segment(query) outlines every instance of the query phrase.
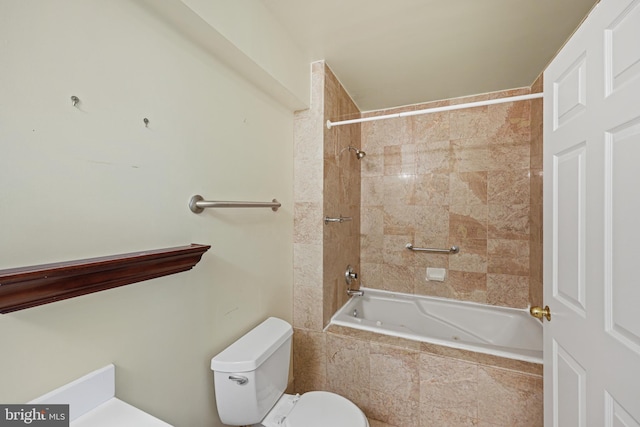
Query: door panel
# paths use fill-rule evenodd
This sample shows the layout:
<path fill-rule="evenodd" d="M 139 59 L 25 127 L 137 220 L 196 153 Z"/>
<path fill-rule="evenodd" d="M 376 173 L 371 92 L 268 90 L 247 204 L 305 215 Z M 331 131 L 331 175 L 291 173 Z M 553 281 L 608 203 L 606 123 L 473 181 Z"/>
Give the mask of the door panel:
<path fill-rule="evenodd" d="M 544 77 L 544 299 L 551 309 L 552 322 L 544 322 L 545 425 L 557 427 L 590 426 L 640 427 L 640 312 L 640 281 L 637 268 L 640 264 L 640 0 L 601 0 L 546 70 Z"/>
<path fill-rule="evenodd" d="M 586 426 L 586 370 L 574 359 L 554 340 L 553 347 L 553 359 L 555 366 L 554 382 L 558 387 L 554 404 L 558 408 L 554 424 L 560 426 Z"/>
<path fill-rule="evenodd" d="M 640 50 L 638 46 L 640 39 L 640 12 L 639 1 L 634 1 L 612 22 L 604 32 L 605 36 L 605 40 L 606 96 L 621 88 L 628 82 L 636 78 L 640 75 Z"/>
<path fill-rule="evenodd" d="M 585 190 L 586 144 L 582 142 L 555 155 L 553 159 L 553 181 L 562 185 L 556 185 L 554 189 L 554 223 L 556 227 L 557 242 L 554 249 L 555 258 L 554 264 L 557 274 L 553 280 L 553 295 L 585 318 L 585 308 L 584 252 L 582 243 L 585 239 Z"/>
<path fill-rule="evenodd" d="M 640 356 L 640 323 L 637 318 L 638 306 L 640 302 L 640 287 L 636 278 L 638 271 L 637 264 L 640 259 L 640 247 L 638 247 L 637 234 L 628 231 L 638 227 L 638 212 L 640 212 L 640 192 L 633 183 L 637 178 L 638 159 L 640 159 L 640 117 L 606 133 L 605 168 L 605 239 L 606 264 L 610 267 L 605 270 L 605 326 L 608 333 Z"/>
<path fill-rule="evenodd" d="M 605 394 L 605 427 L 640 427 L 640 423 L 633 418 L 625 408 L 621 405 L 607 392 Z"/>
<path fill-rule="evenodd" d="M 553 86 L 555 103 L 554 114 L 554 130 L 556 130 L 573 118 L 583 113 L 586 109 L 586 52 L 583 52 L 562 74 Z"/>

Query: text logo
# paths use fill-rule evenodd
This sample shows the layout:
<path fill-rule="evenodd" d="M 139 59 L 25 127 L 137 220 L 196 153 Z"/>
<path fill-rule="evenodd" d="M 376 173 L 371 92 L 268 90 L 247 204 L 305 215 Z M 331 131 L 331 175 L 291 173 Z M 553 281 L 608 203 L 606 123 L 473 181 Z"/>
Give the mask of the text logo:
<path fill-rule="evenodd" d="M 69 427 L 69 404 L 63 404 L 42 405 L 22 404 L 10 404 L 8 405 L 0 405 L 0 427 L 15 427 L 22 426 L 45 427 Z"/>

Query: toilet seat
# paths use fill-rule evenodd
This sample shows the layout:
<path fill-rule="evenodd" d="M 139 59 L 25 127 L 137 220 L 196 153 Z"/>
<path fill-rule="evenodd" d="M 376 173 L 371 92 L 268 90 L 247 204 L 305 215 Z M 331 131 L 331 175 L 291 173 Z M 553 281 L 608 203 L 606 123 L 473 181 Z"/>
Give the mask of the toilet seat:
<path fill-rule="evenodd" d="M 370 427 L 367 419 L 361 410 L 353 403 L 347 399 L 339 395 L 333 393 L 321 391 L 313 391 L 302 394 L 294 407 L 284 420 L 283 427 Z"/>

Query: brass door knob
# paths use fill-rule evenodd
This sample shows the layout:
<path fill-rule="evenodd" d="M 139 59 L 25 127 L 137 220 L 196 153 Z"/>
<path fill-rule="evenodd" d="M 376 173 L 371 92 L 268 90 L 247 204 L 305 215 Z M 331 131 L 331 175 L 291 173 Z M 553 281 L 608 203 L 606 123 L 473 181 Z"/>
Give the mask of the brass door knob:
<path fill-rule="evenodd" d="M 546 306 L 542 308 L 538 306 L 534 306 L 530 308 L 530 314 L 534 317 L 540 319 L 544 316 L 549 322 L 551 319 L 551 314 L 550 310 L 548 306 Z"/>

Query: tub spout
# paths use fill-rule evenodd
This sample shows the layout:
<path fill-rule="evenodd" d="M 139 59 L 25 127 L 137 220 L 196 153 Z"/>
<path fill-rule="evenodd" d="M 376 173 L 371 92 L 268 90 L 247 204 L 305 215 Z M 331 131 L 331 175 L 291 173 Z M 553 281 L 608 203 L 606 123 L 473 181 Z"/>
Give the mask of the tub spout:
<path fill-rule="evenodd" d="M 347 289 L 347 294 L 350 296 L 362 296 L 364 295 L 364 291 L 359 290 L 355 290 Z"/>

